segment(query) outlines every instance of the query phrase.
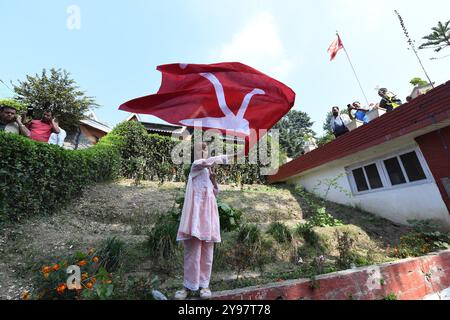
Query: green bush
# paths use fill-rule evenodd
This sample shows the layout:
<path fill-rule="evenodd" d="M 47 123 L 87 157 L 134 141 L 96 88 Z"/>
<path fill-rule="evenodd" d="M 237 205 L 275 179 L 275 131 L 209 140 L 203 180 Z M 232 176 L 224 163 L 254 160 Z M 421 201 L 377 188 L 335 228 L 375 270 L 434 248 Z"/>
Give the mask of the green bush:
<path fill-rule="evenodd" d="M 125 253 L 125 242 L 115 237 L 113 237 L 105 240 L 101 245 L 97 253 L 100 260 L 99 265 L 112 272 L 117 271 L 122 265 L 124 261 Z"/>
<path fill-rule="evenodd" d="M 36 142 L 24 137 L 8 133 L 0 132 L 0 221 L 16 221 L 39 214 L 47 215 L 53 213 L 75 197 L 79 196 L 83 189 L 91 184 L 116 179 L 120 164 L 120 158 L 115 148 L 107 144 L 97 145 L 87 150 L 65 150 L 57 146 Z"/>
<path fill-rule="evenodd" d="M 173 164 L 171 157 L 171 152 L 180 142 L 179 140 L 155 134 L 148 134 L 145 128 L 141 123 L 134 121 L 120 123 L 107 136 L 102 139 L 100 143 L 107 143 L 116 146 L 122 158 L 121 175 L 127 178 L 134 179 L 137 184 L 142 180 L 155 180 L 162 183 L 166 181 L 185 181 L 190 171 L 190 164 Z M 223 184 L 231 183 L 248 184 L 260 183 L 265 181 L 265 177 L 260 175 L 260 166 L 247 164 L 235 164 L 224 166 L 217 166 L 216 170 L 217 176 L 217 182 Z"/>
<path fill-rule="evenodd" d="M 170 215 L 161 215 L 154 226 L 151 230 L 148 235 L 148 245 L 151 257 L 157 259 L 166 260 L 174 258 L 176 254 L 178 245 L 176 240 L 179 224 L 179 222 Z"/>
<path fill-rule="evenodd" d="M 231 207 L 225 203 L 218 201 L 218 208 L 220 219 L 220 225 L 222 230 L 227 232 L 235 230 L 241 225 L 242 212 L 238 210 Z"/>
<path fill-rule="evenodd" d="M 273 236 L 274 239 L 279 243 L 290 243 L 292 240 L 292 235 L 290 231 L 287 226 L 282 223 L 276 222 L 270 224 L 268 228 L 267 233 Z"/>
<path fill-rule="evenodd" d="M 433 220 L 409 220 L 412 230 L 401 237 L 399 245 L 392 250 L 389 248 L 387 253 L 393 256 L 399 258 L 415 257 L 424 255 L 436 251 L 449 248 L 450 242 L 450 233 L 444 233 L 439 231 L 439 227 Z"/>
<path fill-rule="evenodd" d="M 70 256 L 65 257 L 56 262 L 42 266 L 39 270 L 35 270 L 35 274 L 32 280 L 34 289 L 31 295 L 27 292 L 22 293 L 22 299 L 53 300 L 77 300 L 84 299 L 88 300 L 99 299 L 109 299 L 113 293 L 114 287 L 112 275 L 101 264 L 99 258 L 96 254 L 93 248 L 88 253 L 78 252 Z M 80 269 L 80 283 L 81 287 L 77 289 L 72 289 L 67 287 L 67 281 L 69 276 L 67 270 L 69 266 L 78 266 Z"/>

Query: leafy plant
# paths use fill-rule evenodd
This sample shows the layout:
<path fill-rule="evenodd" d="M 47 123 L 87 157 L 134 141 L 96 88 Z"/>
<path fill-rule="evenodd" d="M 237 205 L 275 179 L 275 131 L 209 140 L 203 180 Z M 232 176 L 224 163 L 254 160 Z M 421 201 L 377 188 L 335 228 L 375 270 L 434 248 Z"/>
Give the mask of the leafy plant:
<path fill-rule="evenodd" d="M 125 254 L 125 244 L 122 240 L 115 238 L 117 237 L 113 237 L 105 240 L 96 254 L 100 257 L 100 266 L 104 267 L 104 268 L 113 272 L 118 270 L 122 265 Z"/>
<path fill-rule="evenodd" d="M 339 254 L 336 262 L 336 266 L 340 269 L 349 269 L 355 260 L 355 256 L 352 251 L 354 243 L 354 240 L 350 238 L 350 233 L 346 231 L 339 233 L 336 229 L 335 236 L 337 240 L 338 245 L 337 247 Z"/>
<path fill-rule="evenodd" d="M 233 248 L 232 255 L 230 261 L 239 276 L 242 271 L 254 265 L 259 265 L 262 257 L 262 250 L 263 244 L 261 228 L 257 225 L 251 224 L 245 224 L 240 227 L 237 231 L 237 237 L 236 242 Z"/>
<path fill-rule="evenodd" d="M 35 290 L 31 296 L 22 293 L 22 297 L 24 297 L 41 300 L 60 300 L 101 299 L 107 299 L 112 296 L 114 288 L 112 276 L 100 263 L 100 259 L 94 249 L 90 249 L 88 253 L 77 252 L 71 257 L 61 259 L 59 262 L 42 266 L 34 278 Z M 70 275 L 67 272 L 67 268 L 72 265 L 80 267 L 80 288 L 72 288 L 68 287 L 67 282 Z"/>
<path fill-rule="evenodd" d="M 283 224 L 278 222 L 275 222 L 270 224 L 268 228 L 267 233 L 273 236 L 276 241 L 280 243 L 290 243 L 292 240 L 292 235 L 290 231 L 287 226 Z"/>
<path fill-rule="evenodd" d="M 242 212 L 229 206 L 228 204 L 218 201 L 218 208 L 220 220 L 220 223 L 221 229 L 227 232 L 235 230 L 241 225 L 242 216 Z"/>
<path fill-rule="evenodd" d="M 177 243 L 176 239 L 179 223 L 169 215 L 160 215 L 156 223 L 149 233 L 148 236 L 148 246 L 150 250 L 150 254 L 153 258 L 166 260 L 174 258 L 177 250 Z"/>
<path fill-rule="evenodd" d="M 390 293 L 383 299 L 386 300 L 398 300 L 397 295 L 394 293 Z"/>
<path fill-rule="evenodd" d="M 438 231 L 438 227 L 432 220 L 411 220 L 407 222 L 411 224 L 413 230 L 401 237 L 398 247 L 394 247 L 392 251 L 390 248 L 388 254 L 401 258 L 421 256 L 434 251 L 448 248 L 450 241 L 450 234 L 446 234 Z"/>

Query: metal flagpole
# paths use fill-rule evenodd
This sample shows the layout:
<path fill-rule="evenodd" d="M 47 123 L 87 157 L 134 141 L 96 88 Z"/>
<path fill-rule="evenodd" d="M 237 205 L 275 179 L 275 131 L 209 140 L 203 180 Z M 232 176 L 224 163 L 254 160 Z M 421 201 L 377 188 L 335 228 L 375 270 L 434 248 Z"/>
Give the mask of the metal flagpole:
<path fill-rule="evenodd" d="M 348 53 L 342 41 L 341 43 L 343 48 L 345 52 L 349 62 L 353 71 L 360 88 L 367 103 L 367 107 L 369 106 L 369 102 L 362 86 L 360 81 L 358 77 L 355 69 L 352 63 Z M 340 38 L 341 38 L 338 32 L 336 31 L 337 36 Z"/>

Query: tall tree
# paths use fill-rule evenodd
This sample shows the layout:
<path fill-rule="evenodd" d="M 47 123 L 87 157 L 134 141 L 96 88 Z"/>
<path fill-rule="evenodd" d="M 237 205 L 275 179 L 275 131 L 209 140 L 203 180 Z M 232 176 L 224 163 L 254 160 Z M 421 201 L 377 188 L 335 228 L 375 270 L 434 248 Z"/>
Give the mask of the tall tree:
<path fill-rule="evenodd" d="M 420 46 L 419 49 L 434 49 L 435 52 L 439 52 L 445 48 L 450 46 L 450 21 L 444 22 L 446 23 L 438 22 L 437 27 L 432 27 L 432 33 L 422 38 L 427 41 Z"/>
<path fill-rule="evenodd" d="M 312 128 L 313 123 L 311 119 L 307 113 L 301 111 L 291 110 L 287 115 L 276 124 L 273 128 L 279 130 L 280 136 L 280 147 L 286 152 L 288 157 L 295 157 L 299 155 L 302 151 L 305 143 L 305 136 L 307 135 L 314 136 L 315 134 Z"/>
<path fill-rule="evenodd" d="M 16 99 L 28 107 L 32 107 L 34 111 L 34 117 L 40 117 L 44 109 L 48 108 L 54 112 L 55 116 L 59 119 L 61 127 L 70 132 L 75 131 L 78 126 L 80 120 L 84 118 L 84 114 L 90 109 L 98 106 L 93 97 L 86 96 L 84 91 L 81 91 L 74 80 L 70 77 L 70 73 L 65 70 L 57 69 L 52 68 L 48 74 L 45 68 L 40 75 L 31 76 L 27 75 L 24 81 L 19 80 L 17 85 L 14 85 L 14 90 L 17 96 Z"/>

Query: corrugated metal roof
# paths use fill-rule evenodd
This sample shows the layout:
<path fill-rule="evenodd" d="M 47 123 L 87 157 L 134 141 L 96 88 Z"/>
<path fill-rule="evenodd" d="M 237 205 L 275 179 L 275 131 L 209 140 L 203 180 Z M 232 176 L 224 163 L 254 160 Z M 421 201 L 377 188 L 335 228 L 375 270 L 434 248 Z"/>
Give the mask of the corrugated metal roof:
<path fill-rule="evenodd" d="M 280 167 L 277 174 L 269 177 L 269 183 L 285 181 L 291 177 L 299 174 L 303 172 L 342 158 L 413 132 L 443 121 L 450 118 L 450 81 L 445 84 L 440 86 L 421 96 L 374 120 L 368 124 L 358 128 L 313 151 L 302 156 Z"/>

